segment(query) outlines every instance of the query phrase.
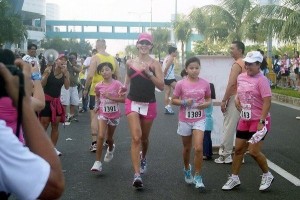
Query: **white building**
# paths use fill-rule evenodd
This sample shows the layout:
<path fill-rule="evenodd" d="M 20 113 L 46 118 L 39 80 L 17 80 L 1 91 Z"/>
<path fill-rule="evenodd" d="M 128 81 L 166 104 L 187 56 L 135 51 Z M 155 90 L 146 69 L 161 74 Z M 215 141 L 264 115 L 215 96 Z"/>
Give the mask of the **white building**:
<path fill-rule="evenodd" d="M 46 6 L 46 20 L 60 20 L 60 9 L 58 5 L 54 3 L 47 3 Z"/>
<path fill-rule="evenodd" d="M 41 41 L 45 36 L 45 31 L 46 23 L 45 25 L 46 11 L 46 0 L 24 0 L 23 6 L 22 9 L 21 14 L 23 18 L 23 23 L 26 27 L 27 28 L 28 36 L 27 40 L 22 46 L 22 43 L 20 48 L 25 51 L 27 48 L 27 44 L 30 43 L 34 43 L 38 45 L 39 45 Z"/>

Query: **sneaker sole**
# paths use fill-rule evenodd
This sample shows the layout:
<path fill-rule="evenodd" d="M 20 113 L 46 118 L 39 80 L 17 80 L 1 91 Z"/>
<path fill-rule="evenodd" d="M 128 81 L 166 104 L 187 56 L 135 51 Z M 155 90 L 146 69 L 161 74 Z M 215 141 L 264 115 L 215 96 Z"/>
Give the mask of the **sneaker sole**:
<path fill-rule="evenodd" d="M 91 169 L 92 172 L 101 172 L 103 170 L 101 169 L 102 170 L 95 169 Z"/>
<path fill-rule="evenodd" d="M 239 185 L 235 185 L 233 188 L 229 189 L 224 189 L 222 188 L 223 191 L 229 191 L 234 189 L 235 188 L 239 187 L 241 184 L 237 184 Z"/>

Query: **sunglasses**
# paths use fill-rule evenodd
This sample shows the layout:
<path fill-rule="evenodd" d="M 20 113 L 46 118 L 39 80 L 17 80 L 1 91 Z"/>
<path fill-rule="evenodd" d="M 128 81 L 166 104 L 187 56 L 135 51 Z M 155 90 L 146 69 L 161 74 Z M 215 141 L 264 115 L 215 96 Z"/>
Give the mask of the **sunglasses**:
<path fill-rule="evenodd" d="M 143 41 L 139 41 L 138 44 L 143 45 L 148 45 L 146 46 L 153 44 L 151 43 L 150 42 L 146 40 L 141 40 Z"/>
<path fill-rule="evenodd" d="M 248 66 L 252 66 L 257 63 L 253 62 L 255 63 L 251 63 L 245 62 L 245 65 Z"/>

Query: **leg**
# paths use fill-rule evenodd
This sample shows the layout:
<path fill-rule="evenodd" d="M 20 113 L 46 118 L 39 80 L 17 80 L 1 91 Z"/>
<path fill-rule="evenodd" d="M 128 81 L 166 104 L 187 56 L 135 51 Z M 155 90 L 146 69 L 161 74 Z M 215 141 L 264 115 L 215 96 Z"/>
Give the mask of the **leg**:
<path fill-rule="evenodd" d="M 60 118 L 63 117 L 62 115 L 61 117 L 58 117 L 56 118 L 56 122 L 51 122 L 51 140 L 54 146 L 56 146 L 58 140 L 59 134 L 58 128 L 59 126 Z"/>
<path fill-rule="evenodd" d="M 138 113 L 133 112 L 129 114 L 128 113 L 127 117 L 129 125 L 131 136 L 131 155 L 133 167 L 136 174 L 140 174 L 140 160 L 139 155 L 141 143 L 142 132 L 140 120 L 139 115 Z"/>
<path fill-rule="evenodd" d="M 183 156 L 184 166 L 185 170 L 188 170 L 189 168 L 190 160 L 190 156 L 192 145 L 192 135 L 188 136 L 182 136 L 183 152 L 182 151 Z"/>
<path fill-rule="evenodd" d="M 232 168 L 232 174 L 237 175 L 239 174 L 240 169 L 244 155 L 248 148 L 248 145 L 247 140 L 238 138 L 236 138 L 235 145 L 235 151 L 233 159 Z"/>
<path fill-rule="evenodd" d="M 171 105 L 170 104 L 170 100 L 169 99 L 171 91 L 171 86 L 167 85 L 164 85 L 165 96 L 164 97 L 165 106 Z"/>
<path fill-rule="evenodd" d="M 142 138 L 141 136 L 142 152 L 142 158 L 145 158 L 147 153 L 149 142 L 148 138 L 149 138 L 150 131 L 153 123 L 153 120 L 146 119 L 142 119 L 141 122 Z"/>
<path fill-rule="evenodd" d="M 97 144 L 103 144 L 108 125 L 107 124 L 107 120 L 99 119 L 101 120 L 97 120 L 98 127 L 98 131 Z M 97 145 L 96 156 L 96 161 L 100 161 L 101 160 L 102 152 L 102 145 Z"/>
<path fill-rule="evenodd" d="M 212 144 L 211 135 L 211 131 L 206 131 L 204 132 L 203 147 L 203 156 L 206 156 L 207 159 L 210 159 L 212 156 Z"/>
<path fill-rule="evenodd" d="M 46 132 L 47 130 L 47 129 L 50 123 L 50 117 L 40 117 L 40 121 L 42 125 L 45 130 Z"/>
<path fill-rule="evenodd" d="M 249 153 L 254 159 L 258 164 L 261 169 L 262 169 L 263 173 L 267 173 L 269 170 L 268 165 L 266 159 L 266 158 L 262 152 L 261 153 L 261 149 L 263 142 L 264 141 L 261 141 L 255 144 L 249 144 Z"/>
<path fill-rule="evenodd" d="M 106 140 L 108 144 L 108 147 L 109 151 L 112 151 L 114 147 L 113 148 L 114 142 L 113 136 L 115 131 L 115 130 L 117 126 L 109 125 L 108 126 L 107 134 L 107 138 Z"/>
<path fill-rule="evenodd" d="M 202 167 L 203 157 L 203 142 L 204 132 L 200 130 L 195 130 L 197 129 L 193 130 L 193 134 L 194 152 L 194 160 L 195 170 L 195 174 L 200 175 L 201 167 Z"/>

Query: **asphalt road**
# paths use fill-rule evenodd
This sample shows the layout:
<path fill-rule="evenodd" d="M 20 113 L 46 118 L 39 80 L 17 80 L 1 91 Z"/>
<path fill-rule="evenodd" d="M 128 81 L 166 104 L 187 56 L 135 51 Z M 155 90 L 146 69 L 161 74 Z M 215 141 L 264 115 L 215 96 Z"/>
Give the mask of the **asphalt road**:
<path fill-rule="evenodd" d="M 224 200 L 257 199 L 271 200 L 280 199 L 300 199 L 300 188 L 272 170 L 271 171 L 276 179 L 268 192 L 259 192 L 258 189 L 262 174 L 258 166 L 250 156 L 246 154 L 245 161 L 240 172 L 241 187 L 232 191 L 222 191 L 221 188 L 226 181 L 227 177 L 230 173 L 230 165 L 226 164 L 216 164 L 212 161 L 205 161 L 202 172 L 204 183 L 206 187 L 205 191 L 198 190 L 184 182 L 182 158 L 181 154 L 182 146 L 180 137 L 176 134 L 177 124 L 177 115 L 170 116 L 164 114 L 163 101 L 163 93 L 157 93 L 158 107 L 159 111 L 151 132 L 148 158 L 148 169 L 147 174 L 143 175 L 144 187 L 143 191 L 136 191 L 132 186 L 133 172 L 130 155 L 130 134 L 128 128 L 127 120 L 125 116 L 121 117 L 121 122 L 116 131 L 115 138 L 116 149 L 113 160 L 109 163 L 104 163 L 102 172 L 97 174 L 90 171 L 95 159 L 95 154 L 88 151 L 91 140 L 90 136 L 89 113 L 84 113 L 79 116 L 79 122 L 75 122 L 68 126 L 60 128 L 60 136 L 57 148 L 64 154 L 61 157 L 62 164 L 65 171 L 66 189 L 61 199 L 65 200 L 70 199 L 82 199 L 86 200 L 99 199 L 199 199 L 220 199 Z M 300 111 L 276 104 L 272 104 L 271 112 L 272 116 L 272 128 L 271 132 L 265 141 L 263 151 L 269 160 L 299 179 L 300 179 L 300 142 L 299 137 L 300 131 L 300 121 L 294 118 L 300 115 Z M 174 110 L 178 113 L 177 109 Z"/>

